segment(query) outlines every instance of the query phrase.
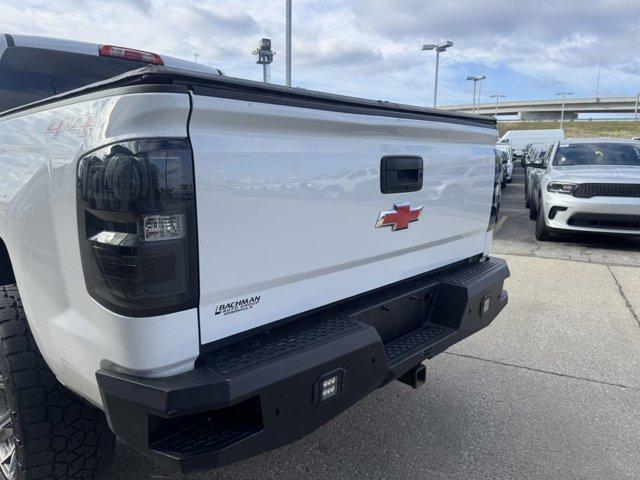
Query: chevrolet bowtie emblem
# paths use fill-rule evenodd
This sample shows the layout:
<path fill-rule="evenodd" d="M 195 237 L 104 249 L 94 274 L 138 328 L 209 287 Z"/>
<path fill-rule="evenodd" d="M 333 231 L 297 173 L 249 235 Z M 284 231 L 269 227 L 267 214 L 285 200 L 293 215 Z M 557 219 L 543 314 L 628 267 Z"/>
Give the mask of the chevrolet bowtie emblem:
<path fill-rule="evenodd" d="M 375 228 L 391 226 L 393 231 L 404 229 L 408 228 L 410 222 L 414 222 L 419 220 L 423 207 L 421 206 L 414 208 L 411 207 L 410 203 L 401 203 L 393 205 L 393 210 L 385 211 L 381 211 Z"/>

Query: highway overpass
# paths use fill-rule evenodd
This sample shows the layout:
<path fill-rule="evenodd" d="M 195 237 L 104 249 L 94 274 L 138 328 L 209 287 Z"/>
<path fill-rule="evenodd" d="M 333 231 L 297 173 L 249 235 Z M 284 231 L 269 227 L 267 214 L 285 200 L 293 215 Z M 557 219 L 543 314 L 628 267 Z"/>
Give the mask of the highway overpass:
<path fill-rule="evenodd" d="M 551 120 L 560 118 L 562 105 L 562 98 L 547 100 L 523 101 L 500 101 L 496 109 L 496 102 L 483 103 L 476 105 L 476 113 L 488 115 L 494 115 L 497 111 L 497 115 L 517 115 L 524 120 Z M 565 102 L 565 119 L 576 119 L 580 113 L 635 113 L 638 106 L 637 97 L 602 97 L 600 98 L 568 98 Z M 472 113 L 472 105 L 452 105 L 438 107 L 442 109 L 468 113 Z"/>

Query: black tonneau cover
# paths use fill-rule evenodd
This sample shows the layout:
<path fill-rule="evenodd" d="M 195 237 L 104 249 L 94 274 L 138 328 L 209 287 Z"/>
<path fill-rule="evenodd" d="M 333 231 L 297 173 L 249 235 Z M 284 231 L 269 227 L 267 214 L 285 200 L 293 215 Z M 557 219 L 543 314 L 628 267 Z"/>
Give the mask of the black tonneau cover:
<path fill-rule="evenodd" d="M 149 65 L 103 81 L 0 113 L 0 118 L 33 109 L 39 109 L 54 103 L 67 101 L 76 97 L 87 95 L 98 97 L 103 96 L 107 90 L 124 87 L 132 87 L 130 93 L 137 91 L 181 91 L 193 90 L 194 94 L 238 99 L 266 103 L 281 104 L 304 108 L 311 108 L 361 114 L 405 118 L 463 124 L 481 127 L 495 128 L 496 122 L 493 117 L 467 114 L 429 108 L 327 93 L 299 88 L 295 88 L 243 79 L 161 66 Z M 144 86 L 149 88 L 134 88 Z"/>

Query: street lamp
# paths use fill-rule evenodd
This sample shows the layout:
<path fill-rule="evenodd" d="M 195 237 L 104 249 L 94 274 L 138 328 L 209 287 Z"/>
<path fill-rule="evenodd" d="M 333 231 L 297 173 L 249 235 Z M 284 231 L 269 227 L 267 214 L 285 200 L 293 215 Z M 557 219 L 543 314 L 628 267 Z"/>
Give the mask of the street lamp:
<path fill-rule="evenodd" d="M 260 42 L 258 48 L 251 53 L 258 56 L 257 64 L 261 64 L 263 67 L 263 79 L 264 83 L 270 83 L 270 65 L 273 61 L 273 57 L 276 53 L 271 50 L 271 40 L 266 38 L 262 38 Z"/>
<path fill-rule="evenodd" d="M 486 78 L 486 76 L 484 75 L 478 75 L 474 76 L 467 76 L 466 79 L 468 81 L 473 81 L 473 107 L 472 112 L 476 114 L 476 94 L 477 82 L 478 82 Z"/>
<path fill-rule="evenodd" d="M 435 50 L 436 52 L 435 80 L 434 89 L 434 94 L 433 107 L 436 108 L 437 102 L 438 77 L 439 65 L 439 59 L 440 53 L 453 46 L 453 41 L 445 41 L 437 44 L 427 44 L 422 46 L 423 51 L 431 50 Z"/>
<path fill-rule="evenodd" d="M 495 98 L 495 112 L 494 116 L 497 120 L 498 109 L 498 106 L 500 98 L 504 98 L 507 96 L 504 94 L 492 94 L 494 95 L 490 95 L 489 98 Z"/>
<path fill-rule="evenodd" d="M 596 91 L 595 93 L 596 101 L 598 101 L 599 97 L 600 82 L 601 70 L 602 66 L 603 58 L 601 55 L 599 58 L 599 62 L 597 76 Z"/>
<path fill-rule="evenodd" d="M 292 72 L 291 74 L 292 64 L 292 21 L 292 0 L 286 0 L 286 86 L 291 86 Z"/>
<path fill-rule="evenodd" d="M 562 129 L 563 125 L 564 117 L 565 103 L 567 95 L 568 96 L 573 95 L 573 92 L 561 92 L 554 94 L 557 96 L 562 96 L 561 118 L 560 121 L 560 129 Z"/>

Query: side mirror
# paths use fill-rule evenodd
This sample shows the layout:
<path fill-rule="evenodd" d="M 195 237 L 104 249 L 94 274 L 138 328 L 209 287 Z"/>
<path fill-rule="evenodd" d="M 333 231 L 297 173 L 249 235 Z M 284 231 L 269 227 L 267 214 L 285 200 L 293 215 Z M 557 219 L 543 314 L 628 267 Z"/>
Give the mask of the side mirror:
<path fill-rule="evenodd" d="M 532 162 L 531 166 L 535 168 L 546 168 L 545 162 L 542 160 L 536 160 Z"/>

